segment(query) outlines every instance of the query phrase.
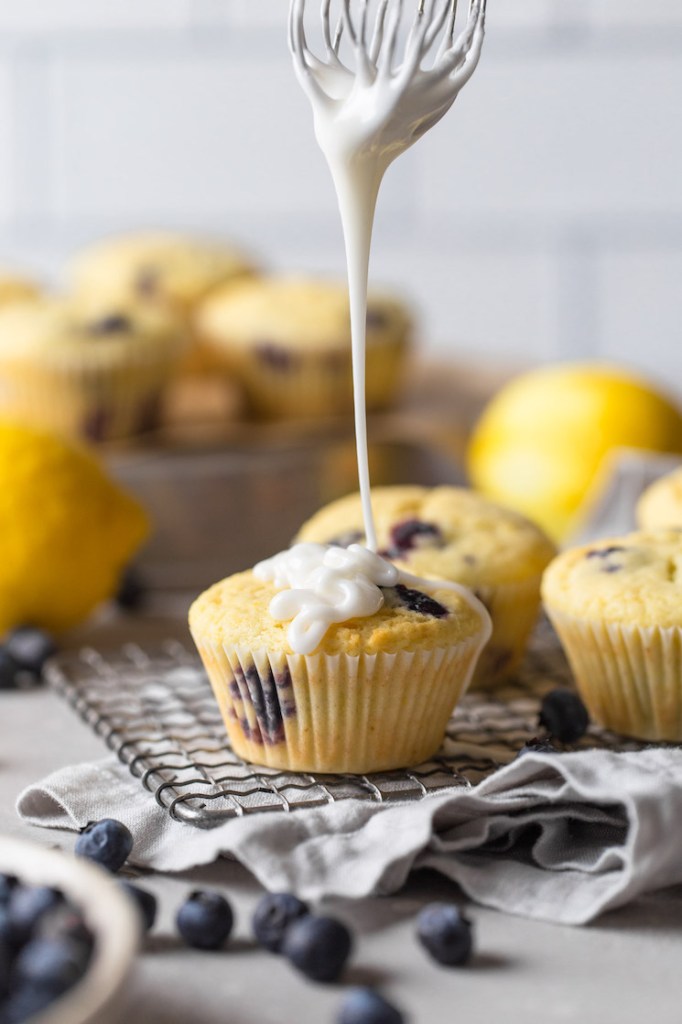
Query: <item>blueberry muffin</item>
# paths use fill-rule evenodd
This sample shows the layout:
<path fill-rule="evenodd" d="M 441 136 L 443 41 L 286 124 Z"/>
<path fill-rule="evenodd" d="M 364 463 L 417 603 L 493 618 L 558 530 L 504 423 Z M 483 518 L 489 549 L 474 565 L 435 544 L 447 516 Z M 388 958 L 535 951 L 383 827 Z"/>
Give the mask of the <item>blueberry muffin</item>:
<path fill-rule="evenodd" d="M 468 682 L 478 654 L 489 633 L 489 620 L 483 608 L 456 591 L 435 586 L 428 593 L 403 586 L 385 588 L 383 605 L 375 614 L 331 625 L 317 647 L 308 655 L 293 653 L 285 625 L 271 616 L 270 605 L 277 589 L 250 571 L 229 577 L 203 593 L 192 605 L 189 618 L 191 632 L 206 668 L 234 750 L 246 760 L 276 768 L 320 772 L 371 772 L 420 763 L 432 756 L 441 743 L 451 711 Z"/>
<path fill-rule="evenodd" d="M 37 298 L 40 294 L 40 288 L 35 282 L 24 277 L 0 270 L 0 309 L 16 302 L 24 302 Z"/>
<path fill-rule="evenodd" d="M 67 436 L 96 441 L 128 436 L 153 428 L 156 423 L 161 390 L 184 353 L 187 342 L 175 319 L 160 309 L 143 304 L 122 306 L 101 301 L 47 298 L 35 302 L 13 305 L 0 312 L 0 414 L 36 426 L 42 426 Z"/>
<path fill-rule="evenodd" d="M 243 282 L 231 288 L 216 291 L 203 303 L 197 314 L 197 325 L 202 341 L 218 362 L 241 382 L 254 413 L 267 418 L 313 418 L 347 414 L 353 407 L 349 302 L 345 284 L 311 278 L 273 276 Z M 367 320 L 366 397 L 368 410 L 386 407 L 396 394 L 411 332 L 411 320 L 403 304 L 386 296 L 370 296 Z"/>
<path fill-rule="evenodd" d="M 542 594 L 545 607 L 562 641 L 583 699 L 595 721 L 620 733 L 648 740 L 682 741 L 682 528 L 637 532 L 564 551 L 550 564 L 543 577 Z"/>
<path fill-rule="evenodd" d="M 374 488 L 371 493 L 379 550 L 399 567 L 416 576 L 454 581 L 472 589 L 491 614 L 493 629 L 491 639 L 478 664 L 471 686 L 493 688 L 513 672 L 523 656 L 527 639 L 538 615 L 541 574 L 556 552 L 554 545 L 537 526 L 516 512 L 510 511 L 464 488 L 401 486 Z M 362 543 L 364 539 L 362 510 L 359 494 L 351 494 L 324 507 L 302 526 L 296 540 L 338 544 Z"/>
<path fill-rule="evenodd" d="M 636 511 L 637 523 L 641 529 L 653 529 L 661 527 L 682 527 L 682 466 L 655 481 L 642 494 L 637 504 Z"/>
<path fill-rule="evenodd" d="M 217 241 L 169 231 L 151 231 L 105 238 L 84 251 L 74 260 L 71 270 L 71 283 L 76 293 L 88 296 L 100 296 L 118 301 L 161 305 L 179 317 L 191 342 L 182 367 L 192 372 L 210 369 L 193 328 L 194 313 L 200 301 L 214 289 L 253 274 L 254 266 L 244 254 L 230 245 Z"/>

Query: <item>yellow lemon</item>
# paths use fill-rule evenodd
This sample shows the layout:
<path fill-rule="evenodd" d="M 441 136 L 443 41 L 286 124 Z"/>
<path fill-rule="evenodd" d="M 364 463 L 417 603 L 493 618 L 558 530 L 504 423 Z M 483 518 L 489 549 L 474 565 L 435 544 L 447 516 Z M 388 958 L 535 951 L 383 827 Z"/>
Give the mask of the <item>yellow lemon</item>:
<path fill-rule="evenodd" d="M 88 452 L 49 434 L 8 423 L 0 423 L 0 633 L 23 622 L 59 632 L 85 619 L 95 606 L 115 593 L 122 570 L 148 533 L 147 515 L 138 504 L 111 481 L 98 461 Z"/>
<path fill-rule="evenodd" d="M 605 455 L 614 447 L 623 446 L 662 451 L 682 451 L 682 420 L 679 409 L 643 379 L 616 367 L 597 364 L 559 364 L 523 373 L 501 389 L 487 406 L 475 428 L 468 452 L 469 470 L 473 485 L 485 494 L 520 511 L 537 521 L 556 540 L 564 539 L 575 523 L 577 510 L 596 477 Z"/>

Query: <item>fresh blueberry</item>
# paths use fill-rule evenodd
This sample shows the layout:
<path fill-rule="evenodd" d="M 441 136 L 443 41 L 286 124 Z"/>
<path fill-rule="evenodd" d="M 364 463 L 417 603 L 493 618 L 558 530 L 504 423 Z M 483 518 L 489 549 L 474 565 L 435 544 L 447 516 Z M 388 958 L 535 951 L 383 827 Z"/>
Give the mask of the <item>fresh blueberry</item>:
<path fill-rule="evenodd" d="M 88 331 L 91 335 L 98 336 L 105 336 L 115 334 L 127 333 L 131 330 L 132 324 L 129 317 L 121 313 L 112 313 L 88 324 Z"/>
<path fill-rule="evenodd" d="M 179 909 L 176 918 L 176 925 L 181 936 L 187 945 L 200 949 L 213 950 L 220 948 L 229 937 L 233 924 L 233 912 L 227 900 L 215 891 L 194 891 Z"/>
<path fill-rule="evenodd" d="M 343 1000 L 337 1019 L 337 1024 L 404 1024 L 405 1019 L 402 1013 L 372 988 L 353 988 L 348 991 Z"/>
<path fill-rule="evenodd" d="M 5 647 L 0 647 L 0 690 L 7 690 L 16 689 L 18 682 L 18 677 L 21 670 L 20 666 Z"/>
<path fill-rule="evenodd" d="M 341 975 L 350 954 L 352 946 L 351 934 L 344 924 L 333 918 L 309 915 L 293 922 L 286 931 L 281 948 L 283 955 L 306 976 L 317 981 L 334 981 Z"/>
<path fill-rule="evenodd" d="M 546 729 L 549 734 L 563 743 L 576 743 L 585 733 L 589 725 L 589 717 L 586 709 L 579 696 L 570 689 L 559 687 L 546 694 L 542 701 L 539 716 L 539 724 Z"/>
<path fill-rule="evenodd" d="M 522 746 L 518 752 L 517 757 L 520 757 L 530 752 L 556 754 L 558 751 L 549 740 L 543 737 L 532 737 Z"/>
<path fill-rule="evenodd" d="M 276 953 L 280 953 L 283 940 L 287 929 L 295 921 L 309 914 L 308 906 L 302 901 L 292 894 L 286 893 L 267 893 L 259 900 L 252 919 L 254 934 L 259 944 L 270 951 Z"/>
<path fill-rule="evenodd" d="M 63 902 L 48 910 L 38 922 L 34 931 L 33 937 L 51 940 L 67 940 L 75 942 L 85 947 L 92 947 L 94 941 L 93 934 L 87 926 L 81 914 L 68 902 Z"/>
<path fill-rule="evenodd" d="M 5 905 L 9 900 L 11 893 L 18 883 L 17 878 L 13 875 L 4 873 L 0 873 L 0 906 Z"/>
<path fill-rule="evenodd" d="M 34 986 L 26 986 L 13 993 L 3 1008 L 1 1018 L 2 1024 L 21 1024 L 32 1019 L 52 1003 L 55 994 L 45 988 Z"/>
<path fill-rule="evenodd" d="M 442 535 L 439 527 L 434 524 L 414 519 L 409 519 L 394 525 L 390 532 L 391 546 L 396 555 L 418 547 L 425 543 L 432 546 L 442 543 Z"/>
<path fill-rule="evenodd" d="M 409 588 L 402 584 L 398 584 L 394 587 L 383 589 L 385 599 L 387 607 L 403 607 L 410 611 L 431 616 L 437 618 L 443 618 L 449 614 L 447 609 L 433 598 L 419 590 Z"/>
<path fill-rule="evenodd" d="M 157 901 L 156 896 L 147 890 L 125 880 L 121 882 L 122 888 L 127 892 L 137 905 L 143 921 L 145 931 L 150 931 L 155 924 L 157 912 Z"/>
<path fill-rule="evenodd" d="M 423 908 L 417 919 L 417 935 L 420 942 L 435 960 L 444 965 L 453 966 L 463 965 L 469 960 L 472 950 L 472 924 L 460 911 L 456 904 L 432 903 Z"/>
<path fill-rule="evenodd" d="M 59 890 L 45 886 L 30 886 L 18 885 L 12 891 L 7 908 L 7 914 L 11 940 L 17 945 L 21 945 L 29 939 L 43 917 L 63 902 L 63 895 Z"/>
<path fill-rule="evenodd" d="M 75 941 L 67 939 L 56 939 L 36 938 L 29 941 L 18 954 L 13 967 L 13 977 L 19 985 L 42 987 L 57 996 L 68 990 L 84 975 L 90 959 L 91 949 Z"/>
<path fill-rule="evenodd" d="M 144 605 L 147 594 L 147 588 L 138 570 L 134 566 L 130 566 L 123 572 L 115 598 L 116 604 L 125 611 L 137 611 Z"/>
<path fill-rule="evenodd" d="M 56 649 L 55 641 L 49 633 L 39 628 L 28 625 L 24 625 L 17 628 L 8 634 L 5 643 L 5 649 L 21 668 L 39 677 L 47 659 L 55 653 Z"/>
<path fill-rule="evenodd" d="M 97 822 L 92 822 L 87 825 L 76 842 L 75 851 L 77 855 L 91 860 L 113 872 L 118 871 L 125 862 L 133 847 L 133 839 L 132 835 L 126 826 L 116 819 L 105 818 Z"/>

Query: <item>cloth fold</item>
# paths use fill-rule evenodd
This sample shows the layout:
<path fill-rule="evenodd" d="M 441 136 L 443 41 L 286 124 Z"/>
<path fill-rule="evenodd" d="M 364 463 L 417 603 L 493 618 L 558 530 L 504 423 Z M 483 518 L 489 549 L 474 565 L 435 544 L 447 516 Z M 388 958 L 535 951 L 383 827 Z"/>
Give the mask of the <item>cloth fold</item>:
<path fill-rule="evenodd" d="M 174 821 L 115 758 L 59 770 L 21 793 L 16 807 L 23 820 L 46 827 L 76 829 L 104 816 L 121 819 L 134 834 L 133 863 L 161 871 L 179 871 L 210 862 L 222 854 L 236 857 L 267 889 L 292 891 L 309 900 L 331 895 L 354 897 L 398 891 L 412 869 L 430 867 L 456 881 L 474 901 L 503 911 L 558 923 L 581 925 L 645 892 L 682 881 L 682 749 L 654 748 L 626 754 L 595 750 L 560 755 L 528 753 L 471 788 L 435 793 L 419 801 L 382 805 L 354 800 L 284 813 L 245 815 L 207 831 Z"/>

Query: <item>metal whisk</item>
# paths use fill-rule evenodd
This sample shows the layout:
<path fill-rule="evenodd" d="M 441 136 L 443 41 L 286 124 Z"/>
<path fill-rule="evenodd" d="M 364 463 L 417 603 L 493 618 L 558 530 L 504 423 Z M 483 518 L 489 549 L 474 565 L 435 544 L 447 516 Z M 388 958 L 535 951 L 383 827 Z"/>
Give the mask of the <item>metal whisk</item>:
<path fill-rule="evenodd" d="M 306 0 L 290 0 L 289 40 L 298 79 L 315 107 L 340 108 L 352 102 L 354 96 L 380 86 L 391 91 L 393 113 L 399 106 L 403 126 L 406 116 L 413 116 L 411 141 L 415 141 L 445 114 L 475 70 L 479 60 L 484 36 L 486 0 L 470 0 L 466 23 L 460 34 L 455 33 L 459 0 L 419 0 L 408 30 L 404 0 L 379 0 L 375 5 L 369 0 L 322 0 L 320 12 L 323 52 L 320 57 L 311 50 L 306 37 Z M 371 125 L 371 131 L 384 126 L 390 134 L 391 114 L 383 104 L 381 110 L 381 124 Z M 399 42 L 406 28 L 407 32 L 404 47 L 399 47 Z"/>

